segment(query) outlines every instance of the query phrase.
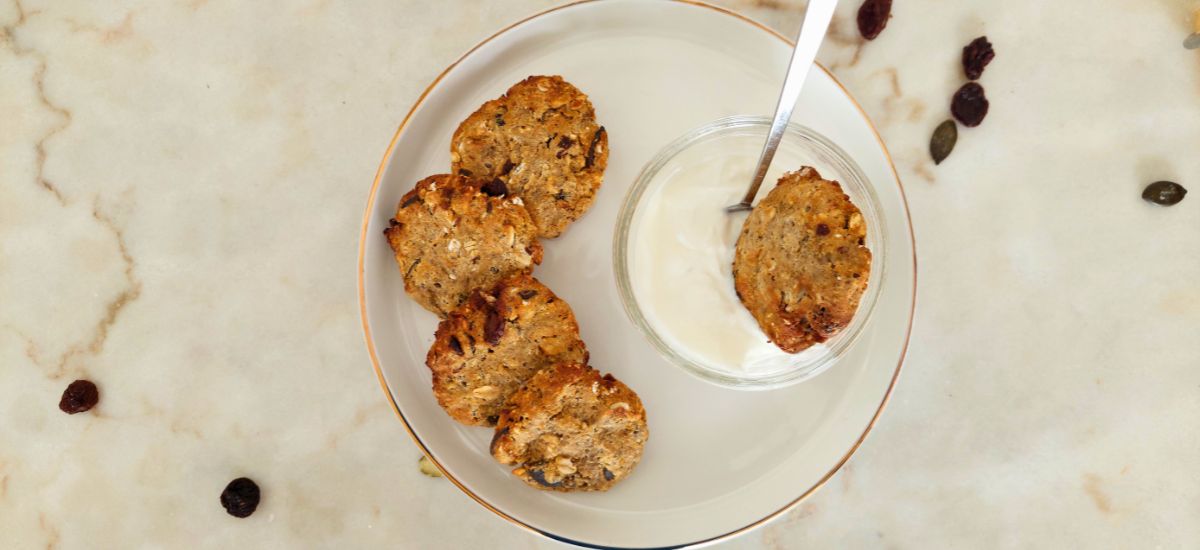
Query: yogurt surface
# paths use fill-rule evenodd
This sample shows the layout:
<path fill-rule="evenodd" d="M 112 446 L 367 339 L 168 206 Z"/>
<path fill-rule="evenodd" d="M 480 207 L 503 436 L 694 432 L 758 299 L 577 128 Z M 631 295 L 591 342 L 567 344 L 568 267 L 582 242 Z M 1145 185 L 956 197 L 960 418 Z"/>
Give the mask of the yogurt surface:
<path fill-rule="evenodd" d="M 682 152 L 660 169 L 642 199 L 631 225 L 629 248 L 631 286 L 645 319 L 677 353 L 715 370 L 738 374 L 773 374 L 827 352 L 825 345 L 816 345 L 798 354 L 787 354 L 771 343 L 735 293 L 732 271 L 735 244 L 748 213 L 725 213 L 724 207 L 738 202 L 748 186 L 761 146 L 761 138 L 748 138 L 721 142 L 720 147 L 700 146 Z M 772 165 L 781 167 L 768 173 L 758 197 L 764 197 L 785 168 L 799 169 L 789 163 L 782 147 Z"/>

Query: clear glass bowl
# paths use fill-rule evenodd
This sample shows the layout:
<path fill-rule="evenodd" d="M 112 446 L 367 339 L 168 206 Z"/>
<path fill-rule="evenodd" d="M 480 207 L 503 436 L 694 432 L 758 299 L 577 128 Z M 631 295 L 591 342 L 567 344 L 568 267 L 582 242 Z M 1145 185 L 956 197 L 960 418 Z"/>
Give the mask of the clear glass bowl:
<path fill-rule="evenodd" d="M 757 198 L 764 198 L 782 174 L 811 165 L 826 179 L 836 180 L 862 213 L 868 230 L 865 245 L 873 252 L 868 284 L 851 323 L 828 341 L 797 354 L 788 355 L 772 347 L 778 356 L 768 363 L 755 363 L 754 369 L 744 364 L 731 367 L 697 352 L 649 311 L 648 290 L 634 281 L 638 258 L 637 247 L 645 258 L 643 226 L 657 223 L 643 220 L 646 209 L 641 207 L 674 177 L 681 177 L 689 167 L 706 166 L 717 160 L 722 174 L 703 178 L 707 183 L 687 199 L 695 202 L 710 222 L 726 219 L 713 217 L 723 208 L 738 201 L 745 190 L 770 126 L 769 118 L 738 116 L 721 119 L 696 129 L 670 143 L 644 167 L 621 206 L 614 238 L 614 271 L 625 312 L 646 337 L 669 362 L 702 379 L 723 386 L 741 389 L 769 389 L 806 381 L 833 366 L 849 350 L 870 318 L 883 280 L 887 239 L 882 209 L 869 181 L 853 160 L 830 140 L 806 127 L 791 123 L 788 128 Z M 728 292 L 732 292 L 732 264 L 728 268 Z M 731 315 L 743 315 L 752 320 L 741 306 Z M 740 321 L 731 317 L 713 322 L 722 323 Z M 714 251 L 712 261 L 723 261 L 730 258 L 718 258 Z M 740 228 L 743 213 L 734 230 Z M 764 343 L 767 336 L 758 331 Z"/>

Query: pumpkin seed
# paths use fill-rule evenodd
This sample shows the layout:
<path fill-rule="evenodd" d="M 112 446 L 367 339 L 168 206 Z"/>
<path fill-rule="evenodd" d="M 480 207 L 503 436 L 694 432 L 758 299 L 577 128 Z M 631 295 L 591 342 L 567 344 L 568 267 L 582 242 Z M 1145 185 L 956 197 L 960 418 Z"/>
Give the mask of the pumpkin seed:
<path fill-rule="evenodd" d="M 930 153 L 936 165 L 939 164 L 950 155 L 956 144 L 957 138 L 957 126 L 954 120 L 946 120 L 937 127 L 931 139 L 930 146 Z"/>
<path fill-rule="evenodd" d="M 1157 181 L 1147 186 L 1142 193 L 1142 198 L 1147 201 L 1163 206 L 1169 206 L 1174 205 L 1182 201 L 1188 191 L 1179 184 L 1169 181 Z"/>

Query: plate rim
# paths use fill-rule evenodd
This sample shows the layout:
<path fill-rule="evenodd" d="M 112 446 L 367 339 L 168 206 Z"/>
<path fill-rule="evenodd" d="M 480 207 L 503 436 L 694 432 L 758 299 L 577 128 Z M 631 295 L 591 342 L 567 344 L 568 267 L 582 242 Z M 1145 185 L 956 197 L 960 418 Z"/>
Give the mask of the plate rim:
<path fill-rule="evenodd" d="M 359 241 L 357 265 L 357 286 L 360 317 L 367 351 L 381 389 L 406 431 L 422 452 L 457 488 L 481 506 L 512 524 L 538 536 L 580 547 L 608 550 L 641 550 L 641 547 L 613 547 L 576 541 L 532 526 L 506 513 L 477 495 L 453 476 L 441 465 L 408 423 L 389 389 L 377 356 L 367 313 L 365 294 L 365 257 L 369 224 L 382 178 L 401 135 L 414 114 L 437 85 L 459 64 L 489 42 L 525 23 L 561 10 L 606 0 L 576 0 L 571 2 L 539 11 L 508 24 L 474 45 L 442 70 L 417 98 L 399 125 L 382 157 L 371 186 L 363 217 Z M 891 154 L 874 123 L 854 96 L 824 65 L 814 62 L 843 92 L 866 122 L 884 154 L 900 193 L 912 249 L 912 270 L 913 280 L 906 331 L 901 353 L 884 396 L 871 419 L 855 442 L 840 460 L 812 486 L 792 501 L 756 521 L 726 533 L 693 542 L 657 548 L 670 549 L 696 548 L 731 539 L 767 523 L 792 509 L 818 491 L 843 467 L 862 445 L 881 417 L 893 394 L 909 349 L 916 307 L 918 269 L 915 234 L 906 193 Z M 750 17 L 730 9 L 700 0 L 659 0 L 703 8 L 747 23 L 793 47 L 795 43 L 783 34 Z"/>

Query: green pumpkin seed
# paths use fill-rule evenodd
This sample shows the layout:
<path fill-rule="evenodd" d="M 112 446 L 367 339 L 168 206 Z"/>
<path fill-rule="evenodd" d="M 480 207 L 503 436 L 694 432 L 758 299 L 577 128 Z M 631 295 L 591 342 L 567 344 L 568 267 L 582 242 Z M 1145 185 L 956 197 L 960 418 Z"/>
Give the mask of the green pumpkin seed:
<path fill-rule="evenodd" d="M 945 121 L 938 126 L 933 134 L 930 144 L 930 153 L 936 165 L 939 164 L 950 155 L 956 144 L 957 138 L 957 126 L 953 119 Z"/>
<path fill-rule="evenodd" d="M 1142 193 L 1142 198 L 1147 201 L 1163 206 L 1169 206 L 1174 205 L 1182 201 L 1188 191 L 1179 184 L 1169 181 L 1157 181 L 1147 186 Z"/>

